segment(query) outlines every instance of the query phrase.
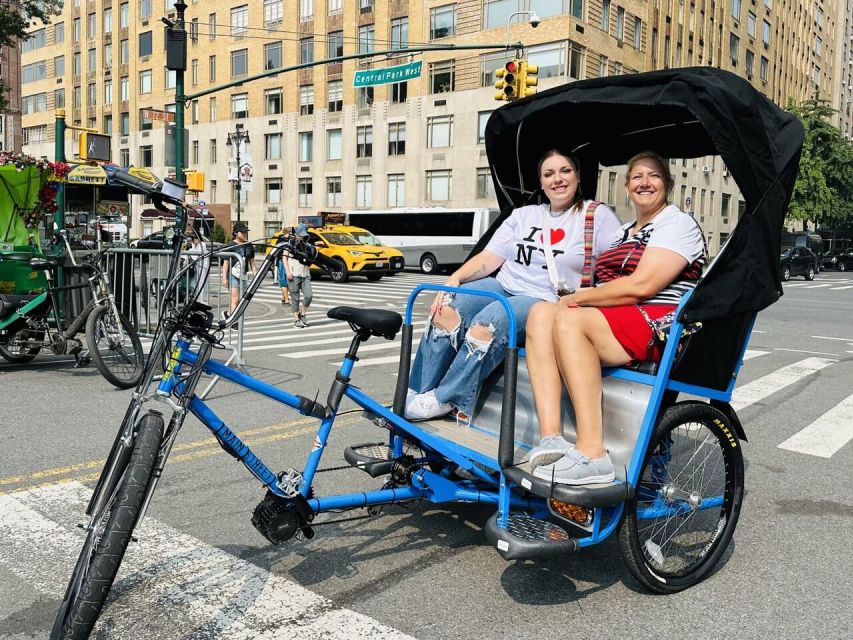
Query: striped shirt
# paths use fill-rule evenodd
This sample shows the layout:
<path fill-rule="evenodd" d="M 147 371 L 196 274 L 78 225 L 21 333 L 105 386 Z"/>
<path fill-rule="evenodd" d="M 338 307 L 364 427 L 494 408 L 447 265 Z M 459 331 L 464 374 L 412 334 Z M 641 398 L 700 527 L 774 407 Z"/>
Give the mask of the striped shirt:
<path fill-rule="evenodd" d="M 643 300 L 640 304 L 657 305 L 677 305 L 686 292 L 695 287 L 707 262 L 707 254 L 702 230 L 694 219 L 673 205 L 669 205 L 649 222 L 631 234 L 630 230 L 635 221 L 623 225 L 619 236 L 609 249 L 598 256 L 595 272 L 597 285 L 634 273 L 647 246 L 667 249 L 684 257 L 688 264 L 673 282 L 652 297 Z"/>

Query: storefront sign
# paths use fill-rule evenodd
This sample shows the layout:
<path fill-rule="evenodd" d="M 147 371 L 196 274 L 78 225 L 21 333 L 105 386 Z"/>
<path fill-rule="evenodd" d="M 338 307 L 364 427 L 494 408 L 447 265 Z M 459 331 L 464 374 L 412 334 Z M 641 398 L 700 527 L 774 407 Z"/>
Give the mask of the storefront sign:
<path fill-rule="evenodd" d="M 107 184 L 107 174 L 101 165 L 78 165 L 69 172 L 67 179 L 67 183 L 73 184 L 103 185 Z"/>

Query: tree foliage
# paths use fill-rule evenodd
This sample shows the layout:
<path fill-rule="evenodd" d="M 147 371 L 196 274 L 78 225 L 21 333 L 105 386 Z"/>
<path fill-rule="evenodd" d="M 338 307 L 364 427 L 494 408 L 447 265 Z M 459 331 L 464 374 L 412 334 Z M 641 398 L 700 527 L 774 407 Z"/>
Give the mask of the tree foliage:
<path fill-rule="evenodd" d="M 58 15 L 63 5 L 63 0 L 0 0 L 0 48 L 8 46 L 17 46 L 18 41 L 26 39 L 28 28 L 39 23 L 49 24 L 51 15 Z M 0 113 L 8 109 L 7 89 L 0 79 Z"/>
<path fill-rule="evenodd" d="M 787 110 L 801 119 L 805 129 L 805 138 L 800 163 L 799 172 L 787 217 L 798 220 L 810 220 L 823 227 L 835 226 L 846 221 L 853 221 L 853 148 L 837 128 L 831 125 L 830 120 L 835 112 L 826 100 L 816 96 L 800 104 L 789 103 Z"/>

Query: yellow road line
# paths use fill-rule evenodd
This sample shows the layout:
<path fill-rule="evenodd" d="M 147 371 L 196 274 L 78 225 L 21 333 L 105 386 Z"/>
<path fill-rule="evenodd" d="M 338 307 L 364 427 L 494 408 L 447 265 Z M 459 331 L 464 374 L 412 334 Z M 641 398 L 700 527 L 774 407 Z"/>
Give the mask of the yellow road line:
<path fill-rule="evenodd" d="M 97 480 L 106 460 L 102 459 L 14 476 L 0 478 L 0 486 L 20 485 L 47 478 L 53 478 L 49 481 L 15 487 L 11 490 L 0 490 L 0 495 L 18 491 L 31 490 L 54 484 L 72 481 L 87 482 Z M 316 432 L 319 425 L 314 417 L 248 430 L 239 434 L 244 443 L 250 446 L 274 442 Z M 198 440 L 174 446 L 167 464 L 189 462 L 206 458 L 224 452 L 214 437 L 206 437 Z M 356 424 L 361 416 L 346 416 L 336 419 L 335 426 L 347 426 Z M 96 473 L 81 475 L 73 475 L 91 469 L 99 469 Z M 294 428 L 312 423 L 317 424 L 299 429 Z M 173 455 L 182 451 L 187 453 Z"/>

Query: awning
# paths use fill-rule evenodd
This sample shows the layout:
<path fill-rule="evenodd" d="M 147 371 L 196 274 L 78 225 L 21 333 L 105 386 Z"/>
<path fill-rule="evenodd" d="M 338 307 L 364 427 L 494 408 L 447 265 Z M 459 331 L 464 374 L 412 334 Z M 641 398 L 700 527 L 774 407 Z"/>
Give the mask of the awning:
<path fill-rule="evenodd" d="M 101 165 L 96 165 L 81 164 L 73 167 L 67 176 L 67 183 L 72 184 L 95 185 L 107 185 L 107 173 Z"/>

